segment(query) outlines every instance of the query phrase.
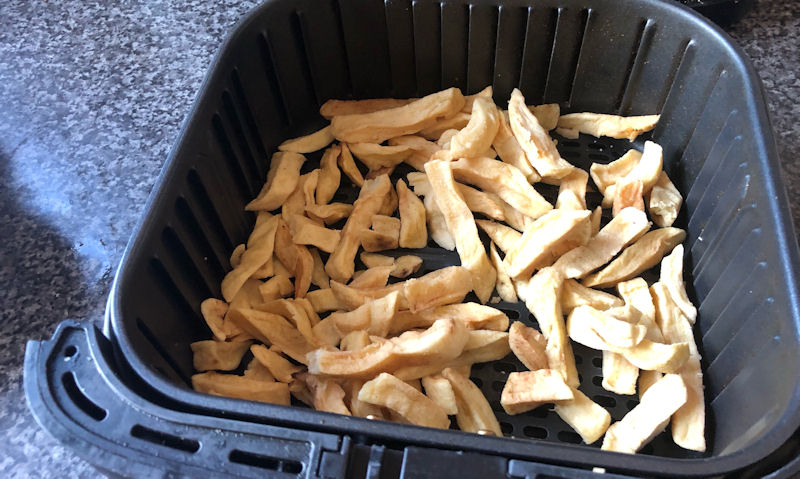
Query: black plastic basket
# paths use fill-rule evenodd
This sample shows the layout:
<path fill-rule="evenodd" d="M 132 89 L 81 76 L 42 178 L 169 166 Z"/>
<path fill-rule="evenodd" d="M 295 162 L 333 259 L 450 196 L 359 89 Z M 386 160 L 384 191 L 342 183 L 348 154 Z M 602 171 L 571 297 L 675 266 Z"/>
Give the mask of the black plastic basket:
<path fill-rule="evenodd" d="M 594 466 L 612 473 L 651 475 L 720 475 L 760 465 L 765 472 L 786 461 L 787 442 L 800 425 L 800 346 L 798 339 L 798 254 L 762 91 L 752 65 L 718 28 L 676 2 L 659 0 L 428 1 L 424 0 L 271 0 L 251 12 L 234 30 L 216 59 L 117 272 L 107 307 L 105 336 L 90 327 L 65 322 L 50 342 L 30 344 L 26 355 L 25 388 L 34 414 L 45 428 L 105 470 L 129 475 L 260 475 L 264 469 L 289 476 L 470 477 L 590 474 Z M 665 169 L 686 198 L 679 225 L 687 230 L 685 273 L 699 313 L 697 331 L 705 375 L 709 451 L 704 455 L 679 450 L 665 434 L 639 455 L 623 455 L 576 444 L 576 434 L 551 411 L 541 408 L 519 416 L 506 416 L 499 407 L 499 390 L 508 372 L 521 368 L 512 357 L 473 368 L 473 378 L 493 404 L 507 437 L 501 438 L 421 428 L 199 394 L 187 386 L 192 370 L 191 342 L 211 337 L 198 311 L 201 300 L 216 295 L 233 247 L 245 240 L 255 219 L 242 208 L 258 192 L 265 177 L 269 155 L 283 139 L 310 132 L 321 125 L 318 106 L 328 98 L 412 97 L 455 85 L 470 94 L 491 83 L 496 101 L 505 103 L 514 87 L 520 87 L 529 103 L 558 102 L 564 111 L 591 111 L 631 115 L 661 112 L 662 118 L 651 137 L 664 147 Z M 620 419 L 636 402 L 601 389 L 599 353 L 575 346 L 582 390 Z M 582 136 L 579 140 L 558 142 L 562 156 L 579 165 L 615 159 L 630 143 Z M 426 268 L 435 269 L 458 259 L 437 249 L 423 250 Z M 532 321 L 523 305 L 501 304 L 513 319 Z"/>

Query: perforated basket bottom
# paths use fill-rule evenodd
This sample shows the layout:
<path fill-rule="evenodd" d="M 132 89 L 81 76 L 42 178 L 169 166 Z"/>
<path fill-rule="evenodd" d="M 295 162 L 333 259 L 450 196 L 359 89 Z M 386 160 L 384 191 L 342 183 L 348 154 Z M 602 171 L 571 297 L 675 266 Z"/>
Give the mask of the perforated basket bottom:
<path fill-rule="evenodd" d="M 500 404 L 500 396 L 509 373 L 527 370 L 512 353 L 498 361 L 474 364 L 471 370 L 471 380 L 479 386 L 494 410 L 505 437 L 582 445 L 581 437 L 555 413 L 552 405 L 545 405 L 526 413 L 515 415 L 507 415 Z M 580 390 L 594 401 L 608 410 L 613 421 L 617 421 L 638 404 L 638 396 L 622 396 L 602 389 L 602 352 L 572 342 L 576 365 L 580 376 Z M 574 141 L 554 135 L 561 156 L 574 165 L 588 171 L 592 162 L 607 163 L 618 158 L 631 148 L 642 149 L 647 136 L 641 136 L 634 142 L 604 138 L 599 139 L 584 135 Z M 438 247 L 431 239 L 427 248 L 410 250 L 401 249 L 381 252 L 392 257 L 411 253 L 423 258 L 423 265 L 414 278 L 444 267 L 460 264 L 458 253 Z M 684 458 L 702 457 L 702 454 L 682 449 L 673 443 L 668 428 L 642 449 L 639 454 Z M 529 326 L 540 329 L 536 320 L 523 303 L 501 302 L 489 305 L 504 311 L 512 322 L 518 320 Z M 360 191 L 343 175 L 340 188 L 332 201 L 353 202 Z M 537 182 L 535 189 L 554 205 L 557 196 L 558 187 Z M 588 208 L 593 209 L 601 203 L 602 195 L 596 191 L 590 179 L 586 197 Z M 302 172 L 308 172 L 318 167 L 321 151 L 308 156 Z M 402 163 L 391 175 L 393 184 L 414 170 Z M 658 266 L 640 275 L 651 284 L 658 279 Z M 603 211 L 602 226 L 610 220 L 610 209 Z M 675 226 L 685 228 L 685 217 L 681 214 Z M 481 231 L 481 237 L 488 248 L 489 238 Z M 473 292 L 464 301 L 478 301 Z M 356 269 L 365 269 L 364 265 L 357 259 Z M 591 447 L 601 447 L 601 439 Z M 342 228 L 344 221 L 331 227 Z M 299 407 L 306 407 L 297 401 L 292 402 Z M 451 428 L 458 429 L 454 419 Z M 328 258 L 321 251 L 323 262 Z M 687 286 L 691 284 L 690 278 L 686 277 Z"/>

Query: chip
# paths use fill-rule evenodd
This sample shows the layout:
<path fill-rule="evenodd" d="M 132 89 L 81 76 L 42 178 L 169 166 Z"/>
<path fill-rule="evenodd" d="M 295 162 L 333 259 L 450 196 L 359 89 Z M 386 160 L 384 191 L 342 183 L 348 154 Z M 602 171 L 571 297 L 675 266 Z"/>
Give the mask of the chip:
<path fill-rule="evenodd" d="M 351 288 L 364 289 L 376 289 L 385 287 L 394 265 L 390 265 L 388 266 L 375 266 L 363 271 L 359 271 L 354 274 L 354 279 L 347 285 Z"/>
<path fill-rule="evenodd" d="M 311 219 L 322 221 L 327 225 L 335 223 L 349 216 L 353 209 L 353 205 L 341 203 L 331 203 L 324 205 L 312 205 L 306 206 L 306 212 Z"/>
<path fill-rule="evenodd" d="M 330 119 L 335 116 L 372 113 L 373 112 L 394 108 L 406 105 L 414 101 L 416 99 L 404 99 L 380 98 L 378 99 L 354 100 L 334 100 L 336 99 L 327 100 L 320 108 L 320 115 L 327 119 Z"/>
<path fill-rule="evenodd" d="M 247 377 L 210 371 L 193 375 L 191 379 L 193 389 L 198 392 L 241 399 L 285 405 L 290 405 L 289 388 L 285 383 L 275 382 L 268 382 Z"/>
<path fill-rule="evenodd" d="M 467 269 L 461 266 L 451 266 L 431 272 L 421 277 L 407 280 L 403 284 L 403 292 L 411 311 L 415 313 L 427 309 L 439 306 L 461 302 L 469 291 L 473 289 L 471 275 Z"/>
<path fill-rule="evenodd" d="M 497 436 L 502 436 L 501 428 L 487 400 L 478 387 L 464 375 L 452 368 L 447 368 L 442 371 L 442 376 L 446 378 L 451 384 L 455 394 L 457 406 L 456 422 L 462 431 L 476 433 L 482 430 L 489 431 Z"/>
<path fill-rule="evenodd" d="M 342 336 L 354 331 L 364 330 L 370 335 L 385 337 L 388 333 L 393 317 L 397 311 L 399 292 L 396 291 L 381 298 L 365 302 L 361 307 L 349 312 L 336 312 L 331 314 L 328 318 L 333 318 L 334 323 L 338 332 Z"/>
<path fill-rule="evenodd" d="M 504 253 L 507 254 L 516 248 L 519 241 L 522 237 L 522 234 L 512 228 L 500 223 L 486 220 L 475 220 L 475 222 Z"/>
<path fill-rule="evenodd" d="M 541 177 L 531 165 L 521 147 L 514 136 L 510 126 L 507 113 L 501 113 L 498 124 L 498 131 L 492 143 L 493 147 L 502 161 L 517 168 L 526 177 L 529 182 L 534 183 L 540 181 Z"/>
<path fill-rule="evenodd" d="M 416 328 L 427 328 L 440 319 L 450 318 L 460 321 L 470 330 L 485 329 L 497 331 L 505 331 L 508 327 L 509 321 L 508 317 L 503 311 L 477 303 L 470 302 L 450 304 L 414 312 L 408 311 L 398 311 L 393 318 L 389 333 L 396 334 Z"/>
<path fill-rule="evenodd" d="M 281 316 L 273 313 L 245 308 L 236 308 L 230 310 L 228 314 L 229 319 L 233 321 L 242 329 L 260 341 L 277 347 L 283 352 L 296 361 L 306 363 L 306 354 L 316 348 L 298 330 L 298 329 Z"/>
<path fill-rule="evenodd" d="M 250 350 L 256 360 L 267 368 L 276 380 L 289 384 L 293 379 L 292 375 L 302 371 L 302 367 L 295 365 L 290 362 L 280 354 L 270 350 L 262 345 L 251 345 Z"/>
<path fill-rule="evenodd" d="M 286 275 L 280 274 L 276 276 L 274 276 L 258 286 L 258 289 L 264 303 L 273 300 L 290 296 L 294 290 L 294 286 L 290 279 Z"/>
<path fill-rule="evenodd" d="M 558 123 L 558 128 L 570 129 L 597 137 L 609 137 L 634 141 L 638 135 L 653 129 L 659 120 L 659 115 L 636 116 L 624 117 L 613 115 L 593 113 L 573 113 L 560 116 Z"/>
<path fill-rule="evenodd" d="M 313 406 L 316 410 L 351 416 L 351 413 L 344 402 L 345 393 L 341 386 L 332 379 L 305 373 L 303 377 L 313 398 Z"/>
<path fill-rule="evenodd" d="M 659 176 L 655 184 L 646 198 L 646 202 L 648 206 L 648 211 L 654 223 L 660 227 L 668 227 L 672 225 L 676 219 L 682 203 L 682 196 L 663 170 Z"/>
<path fill-rule="evenodd" d="M 498 294 L 503 301 L 513 303 L 517 303 L 517 295 L 512 280 L 509 275 L 507 269 L 494 244 L 495 243 L 490 243 L 489 256 L 493 266 L 497 273 L 497 278 L 495 287 Z"/>
<path fill-rule="evenodd" d="M 547 341 L 543 335 L 538 331 L 531 327 L 525 326 L 521 321 L 515 321 L 511 326 L 509 330 L 509 346 L 514 354 L 526 368 L 532 371 L 549 368 L 549 364 L 546 351 Z"/>
<path fill-rule="evenodd" d="M 545 403 L 574 399 L 573 389 L 565 384 L 563 377 L 560 373 L 549 369 L 539 369 L 534 371 L 518 372 L 510 373 L 501 394 L 500 402 L 504 410 L 511 415 L 521 414 L 536 408 Z"/>
<path fill-rule="evenodd" d="M 438 374 L 422 377 L 421 382 L 426 396 L 432 400 L 448 415 L 455 415 L 458 411 L 455 394 L 451 384 L 446 378 Z"/>
<path fill-rule="evenodd" d="M 542 128 L 548 131 L 555 129 L 557 125 L 560 115 L 560 107 L 558 103 L 549 103 L 551 104 L 534 105 L 529 105 L 528 108 L 534 115 L 537 119 Z"/>
<path fill-rule="evenodd" d="M 249 211 L 270 211 L 280 207 L 294 190 L 300 178 L 300 169 L 305 161 L 305 157 L 299 153 L 291 152 L 276 152 L 272 157 L 266 183 L 257 197 L 246 205 L 245 209 Z"/>
<path fill-rule="evenodd" d="M 671 254 L 663 258 L 661 263 L 660 280 L 667 288 L 673 301 L 693 326 L 697 317 L 697 310 L 688 298 L 683 277 L 683 261 L 684 249 L 683 245 L 677 245 L 673 250 Z"/>
<path fill-rule="evenodd" d="M 362 349 L 370 344 L 369 333 L 364 330 L 356 330 L 349 333 L 342 337 L 339 347 L 342 351 L 356 351 Z"/>
<path fill-rule="evenodd" d="M 248 349 L 251 343 L 250 341 L 240 341 L 226 342 L 211 340 L 192 342 L 190 345 L 193 353 L 193 363 L 194 369 L 198 371 L 219 370 L 232 370 L 238 367 L 244 354 Z"/>
<path fill-rule="evenodd" d="M 271 259 L 275 246 L 275 239 L 280 220 L 278 215 L 267 220 L 265 224 L 264 229 L 269 232 L 263 234 L 258 242 L 254 244 L 243 253 L 239 265 L 231 271 L 223 278 L 221 286 L 222 294 L 226 301 L 231 302 L 239 290 L 258 268 Z"/>
<path fill-rule="evenodd" d="M 450 140 L 450 153 L 455 158 L 468 158 L 480 155 L 490 148 L 498 130 L 500 115 L 494 103 L 490 98 L 478 97 L 474 99 L 469 123 Z"/>
<path fill-rule="evenodd" d="M 611 294 L 584 286 L 572 279 L 569 279 L 564 282 L 561 295 L 561 304 L 562 310 L 565 314 L 569 314 L 574 308 L 584 305 L 590 306 L 598 310 L 606 310 L 615 307 L 623 306 L 624 302 L 619 298 Z"/>
<path fill-rule="evenodd" d="M 558 196 L 555 207 L 557 209 L 582 210 L 586 210 L 586 202 L 585 198 L 588 179 L 589 175 L 584 171 L 580 169 L 574 169 L 571 173 L 561 178 Z"/>
<path fill-rule="evenodd" d="M 349 151 L 364 164 L 371 171 L 376 171 L 382 168 L 389 168 L 394 167 L 401 163 L 414 152 L 410 147 L 401 145 L 395 146 L 384 146 L 372 143 L 348 143 Z"/>
<path fill-rule="evenodd" d="M 586 444 L 592 444 L 602 437 L 610 425 L 611 417 L 609 413 L 603 408 L 591 400 L 584 393 L 574 388 L 572 390 L 574 398 L 570 400 L 560 401 L 555 404 L 554 410 L 564 421 L 578 433 Z"/>
<path fill-rule="evenodd" d="M 590 174 L 599 191 L 606 196 L 613 198 L 613 194 L 608 196 L 606 193 L 608 188 L 631 172 L 641 159 L 642 153 L 637 150 L 631 149 L 618 159 L 608 164 L 593 163 L 590 168 Z"/>
<path fill-rule="evenodd" d="M 284 141 L 277 147 L 281 151 L 285 151 L 299 153 L 310 153 L 324 148 L 335 140 L 331 132 L 330 126 L 327 126 L 314 133 L 301 137 Z"/>
<path fill-rule="evenodd" d="M 413 193 L 408 188 L 403 180 L 398 180 L 396 187 L 399 203 L 400 216 L 401 224 L 399 236 L 399 246 L 403 248 L 424 248 L 427 244 L 426 212 L 422 201 Z"/>
<path fill-rule="evenodd" d="M 361 401 L 387 408 L 395 412 L 412 424 L 443 429 L 449 428 L 450 422 L 445 411 L 435 402 L 410 385 L 388 373 L 381 373 L 376 378 L 366 382 L 359 391 L 357 398 Z"/>

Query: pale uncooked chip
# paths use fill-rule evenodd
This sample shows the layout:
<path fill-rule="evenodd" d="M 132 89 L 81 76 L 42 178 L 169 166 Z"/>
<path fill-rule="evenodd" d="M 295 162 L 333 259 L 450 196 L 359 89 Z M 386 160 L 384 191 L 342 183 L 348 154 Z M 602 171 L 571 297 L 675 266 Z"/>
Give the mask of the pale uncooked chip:
<path fill-rule="evenodd" d="M 500 117 L 498 110 L 491 98 L 476 97 L 473 104 L 470 119 L 467 125 L 453 136 L 450 141 L 450 153 L 455 158 L 466 158 L 478 156 L 487 150 L 491 145 L 497 133 Z"/>
<path fill-rule="evenodd" d="M 276 152 L 272 157 L 266 183 L 257 197 L 244 207 L 249 211 L 257 211 L 261 210 L 270 211 L 280 207 L 294 190 L 300 177 L 300 170 L 306 158 L 302 155 L 294 152 Z"/>
<path fill-rule="evenodd" d="M 587 305 L 599 310 L 606 310 L 615 307 L 624 306 L 623 300 L 611 294 L 584 286 L 572 279 L 567 279 L 564 283 L 561 296 L 561 306 L 564 313 L 568 314 L 575 308 L 583 305 Z"/>
<path fill-rule="evenodd" d="M 551 104 L 533 105 L 529 105 L 528 109 L 532 112 L 539 122 L 543 129 L 549 131 L 556 128 L 560 114 L 560 107 L 558 103 L 549 103 Z"/>
<path fill-rule="evenodd" d="M 468 292 L 472 290 L 472 276 L 468 269 L 461 266 L 450 266 L 429 273 L 421 277 L 407 280 L 403 284 L 403 290 L 411 312 L 417 312 L 434 307 L 461 302 Z"/>
<path fill-rule="evenodd" d="M 419 135 L 430 140 L 438 140 L 444 132 L 453 129 L 459 130 L 465 127 L 468 124 L 471 114 L 463 112 L 459 112 L 453 115 L 441 118 L 426 128 L 419 130 Z"/>
<path fill-rule="evenodd" d="M 493 266 L 497 272 L 496 289 L 498 294 L 503 301 L 513 303 L 517 303 L 517 297 L 515 289 L 506 267 L 493 242 L 489 246 L 489 256 Z"/>
<path fill-rule="evenodd" d="M 496 220 L 501 221 L 505 220 L 505 215 L 501 199 L 495 194 L 482 191 L 461 183 L 455 183 L 464 200 L 470 210 L 475 213 L 479 213 Z M 413 172 L 408 174 L 409 185 L 413 188 L 415 193 L 420 196 L 427 196 L 433 194 L 426 174 L 419 172 Z"/>
<path fill-rule="evenodd" d="M 580 435 L 586 444 L 591 444 L 597 441 L 605 433 L 609 426 L 611 419 L 610 414 L 605 409 L 594 402 L 583 393 L 574 388 L 572 390 L 574 398 L 570 400 L 560 401 L 555 404 L 554 410 L 562 419 Z"/>
<path fill-rule="evenodd" d="M 483 329 L 501 331 L 508 329 L 509 320 L 506 314 L 500 310 L 481 304 L 469 302 L 470 303 L 457 303 L 439 306 L 415 312 L 407 311 L 400 311 L 394 316 L 389 333 L 396 334 L 416 328 L 431 326 L 437 319 L 449 318 L 459 320 L 470 330 Z"/>
<path fill-rule="evenodd" d="M 631 149 L 618 159 L 608 164 L 593 163 L 590 168 L 590 174 L 600 193 L 606 195 L 607 188 L 616 184 L 616 182 L 623 178 L 634 169 L 641 159 L 642 153 L 635 149 Z"/>
<path fill-rule="evenodd" d="M 448 429 L 450 422 L 447 413 L 435 402 L 410 385 L 392 375 L 385 373 L 381 373 L 376 378 L 366 382 L 359 391 L 358 400 L 387 408 L 397 413 L 412 424 L 443 429 Z"/>
<path fill-rule="evenodd" d="M 191 343 L 190 345 L 193 355 L 193 366 L 196 371 L 221 370 L 232 370 L 238 367 L 241 362 L 243 356 L 250 346 L 251 341 L 237 341 L 227 342 L 212 340 L 204 340 Z"/>
<path fill-rule="evenodd" d="M 673 250 L 671 254 L 663 258 L 661 264 L 660 281 L 665 284 L 670 293 L 672 299 L 693 326 L 697 317 L 697 309 L 691 302 L 688 297 L 683 279 L 683 261 L 684 249 L 683 245 L 678 245 Z"/>
<path fill-rule="evenodd" d="M 348 143 L 348 147 L 351 153 L 366 166 L 371 171 L 381 170 L 381 168 L 394 167 L 402 162 L 412 154 L 413 150 L 406 146 L 384 146 L 372 143 Z"/>
<path fill-rule="evenodd" d="M 285 151 L 299 153 L 309 153 L 317 151 L 327 146 L 335 140 L 331 132 L 330 126 L 327 126 L 311 134 L 305 136 L 284 141 L 277 147 L 281 151 Z"/>
<path fill-rule="evenodd" d="M 660 115 L 654 115 L 623 117 L 615 115 L 592 113 L 574 113 L 560 116 L 557 127 L 577 130 L 581 133 L 585 133 L 598 137 L 610 137 L 620 139 L 624 138 L 633 141 L 637 136 L 654 128 L 659 119 Z"/>
<path fill-rule="evenodd" d="M 522 234 L 512 228 L 501 223 L 485 220 L 476 220 L 475 222 L 504 253 L 507 254 L 511 251 L 516 248 L 519 241 L 522 237 Z"/>
<path fill-rule="evenodd" d="M 486 99 L 491 101 L 493 96 L 493 87 L 489 85 L 479 92 L 475 94 L 465 96 L 465 103 L 462 112 L 468 113 L 472 113 L 474 103 L 478 98 Z"/>
<path fill-rule="evenodd" d="M 672 225 L 676 219 L 682 203 L 682 196 L 664 171 L 662 171 L 657 181 L 646 198 L 649 213 L 654 223 L 660 227 L 667 227 Z"/>
<path fill-rule="evenodd" d="M 449 381 L 439 374 L 422 377 L 421 382 L 425 392 L 425 395 L 435 402 L 448 415 L 454 415 L 458 412 L 455 393 Z"/>
<path fill-rule="evenodd" d="M 372 113 L 373 112 L 384 110 L 406 105 L 414 101 L 414 99 L 377 98 L 379 99 L 353 100 L 334 100 L 336 99 L 327 100 L 320 108 L 320 115 L 327 119 L 330 119 L 335 116 Z"/>
<path fill-rule="evenodd" d="M 532 371 L 540 369 L 549 369 L 549 364 L 546 351 L 547 341 L 543 335 L 538 331 L 531 327 L 525 326 L 521 321 L 515 321 L 509 329 L 509 345 L 512 351 L 515 355 L 525 367 Z"/>
<path fill-rule="evenodd" d="M 513 415 L 520 414 L 536 408 L 545 403 L 552 402 L 570 400 L 574 398 L 573 390 L 564 383 L 564 379 L 558 372 L 548 369 L 539 369 L 534 371 L 518 372 L 510 373 L 501 394 L 500 402 L 506 413 Z"/>
<path fill-rule="evenodd" d="M 456 420 L 461 431 L 476 433 L 482 430 L 490 431 L 497 436 L 502 436 L 502 432 L 499 424 L 490 405 L 480 389 L 465 376 L 453 368 L 447 368 L 442 371 L 442 375 L 450 381 L 456 396 L 457 408 Z"/>
<path fill-rule="evenodd" d="M 237 375 L 219 373 L 211 371 L 193 375 L 191 379 L 193 389 L 199 392 L 221 396 L 285 405 L 290 405 L 289 391 L 288 386 L 284 383 L 264 381 Z"/>
<path fill-rule="evenodd" d="M 586 189 L 589 175 L 584 170 L 576 169 L 562 178 L 555 207 L 557 209 L 586 210 Z"/>
<path fill-rule="evenodd" d="M 602 368 L 603 379 L 601 384 L 604 389 L 623 395 L 632 395 L 636 393 L 636 386 L 639 375 L 639 368 L 635 366 L 625 359 L 622 355 L 609 351 L 603 351 Z"/>
<path fill-rule="evenodd" d="M 534 183 L 539 181 L 541 177 L 531 165 L 525 153 L 513 133 L 510 126 L 507 113 L 501 113 L 497 133 L 493 141 L 492 145 L 495 150 L 502 161 L 511 165 L 519 169 L 529 182 Z"/>
<path fill-rule="evenodd" d="M 422 201 L 412 192 L 408 188 L 403 180 L 398 180 L 396 187 L 398 196 L 401 225 L 399 237 L 399 246 L 402 248 L 422 248 L 426 246 L 428 240 L 426 222 L 426 212 Z"/>
<path fill-rule="evenodd" d="M 662 333 L 655 321 L 655 317 L 656 313 L 654 303 L 647 282 L 641 278 L 634 278 L 617 284 L 617 290 L 627 305 L 634 307 L 640 314 L 639 323 L 647 328 L 646 339 L 656 342 L 665 342 Z"/>

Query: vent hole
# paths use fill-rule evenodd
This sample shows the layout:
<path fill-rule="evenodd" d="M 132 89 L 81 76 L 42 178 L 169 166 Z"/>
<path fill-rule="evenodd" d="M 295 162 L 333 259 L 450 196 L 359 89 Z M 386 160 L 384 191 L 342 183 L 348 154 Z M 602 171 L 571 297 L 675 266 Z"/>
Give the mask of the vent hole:
<path fill-rule="evenodd" d="M 70 358 L 77 354 L 77 349 L 74 345 L 70 345 L 65 348 L 64 352 L 64 356 L 68 358 Z"/>
<path fill-rule="evenodd" d="M 72 372 L 66 372 L 62 377 L 62 382 L 67 394 L 74 404 L 85 413 L 93 419 L 97 421 L 101 421 L 107 417 L 107 411 L 99 406 L 85 395 L 78 385 Z"/>
<path fill-rule="evenodd" d="M 496 362 L 492 363 L 492 367 L 498 372 L 505 373 L 503 374 L 508 374 L 512 372 L 516 372 L 516 368 L 513 364 L 504 362 Z"/>
<path fill-rule="evenodd" d="M 523 428 L 523 434 L 528 437 L 532 438 L 543 439 L 547 437 L 548 433 L 546 429 L 540 427 L 532 426 L 527 426 Z"/>
<path fill-rule="evenodd" d="M 600 395 L 595 395 L 593 399 L 600 405 L 607 408 L 611 408 L 616 407 L 616 400 L 610 396 Z"/>
<path fill-rule="evenodd" d="M 572 431 L 560 431 L 557 436 L 560 441 L 574 444 L 578 444 L 582 443 L 582 439 L 580 435 Z"/>
<path fill-rule="evenodd" d="M 505 422 L 501 422 L 500 424 L 501 430 L 502 431 L 504 435 L 508 435 L 512 433 L 514 428 L 513 427 L 510 423 Z"/>
<path fill-rule="evenodd" d="M 287 460 L 280 460 L 276 458 L 264 455 L 239 450 L 236 449 L 230 452 L 229 459 L 231 462 L 269 470 L 284 472 L 294 474 L 298 474 L 302 471 L 303 466 L 300 462 Z"/>
<path fill-rule="evenodd" d="M 602 358 L 600 357 L 596 357 L 592 358 L 592 364 L 597 368 L 601 368 L 602 366 Z"/>
<path fill-rule="evenodd" d="M 158 445 L 195 454 L 201 446 L 197 440 L 183 438 L 170 434 L 155 430 L 139 425 L 134 425 L 131 429 L 130 433 L 133 437 Z"/>
<path fill-rule="evenodd" d="M 599 376 L 595 376 L 592 378 L 592 382 L 595 386 L 599 387 L 603 387 L 602 386 L 603 377 Z"/>
<path fill-rule="evenodd" d="M 503 382 L 499 381 L 493 381 L 492 384 L 492 389 L 498 392 L 502 391 L 505 385 Z"/>
<path fill-rule="evenodd" d="M 480 388 L 484 387 L 483 386 L 483 382 L 480 378 L 472 377 L 473 378 L 469 378 Z"/>

